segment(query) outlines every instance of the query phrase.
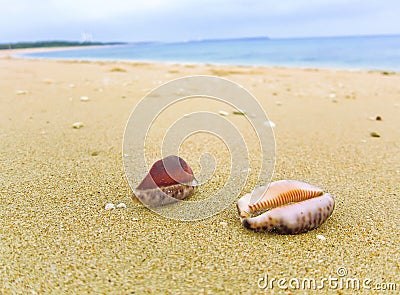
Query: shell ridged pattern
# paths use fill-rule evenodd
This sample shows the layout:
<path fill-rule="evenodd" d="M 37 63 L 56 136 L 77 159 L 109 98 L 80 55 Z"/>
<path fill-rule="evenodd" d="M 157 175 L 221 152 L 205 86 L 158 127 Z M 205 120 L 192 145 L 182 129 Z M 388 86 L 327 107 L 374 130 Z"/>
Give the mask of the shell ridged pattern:
<path fill-rule="evenodd" d="M 282 234 L 296 234 L 305 232 L 314 229 L 324 223 L 332 213 L 335 205 L 334 198 L 329 194 L 323 192 L 320 188 L 303 182 L 292 180 L 283 180 L 271 183 L 269 188 L 263 187 L 253 190 L 252 194 L 247 194 L 238 200 L 237 205 L 239 216 L 244 227 L 257 231 L 275 231 Z M 261 209 L 269 209 L 268 211 L 254 217 L 252 215 Z M 249 204 L 252 197 L 259 199 L 253 204 Z"/>

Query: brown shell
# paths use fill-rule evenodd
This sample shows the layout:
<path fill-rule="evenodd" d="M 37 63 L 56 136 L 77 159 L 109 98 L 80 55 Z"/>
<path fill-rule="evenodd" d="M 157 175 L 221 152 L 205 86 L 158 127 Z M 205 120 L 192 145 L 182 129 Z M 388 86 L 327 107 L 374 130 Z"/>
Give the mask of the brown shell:
<path fill-rule="evenodd" d="M 172 155 L 157 161 L 153 164 L 149 172 L 136 189 L 140 190 L 153 189 L 159 187 L 165 187 L 178 184 L 188 184 L 193 182 L 194 176 L 192 170 L 186 162 L 181 158 L 177 156 Z"/>
<path fill-rule="evenodd" d="M 193 194 L 195 189 L 196 181 L 191 168 L 189 166 L 182 158 L 172 155 L 157 161 L 152 166 L 149 172 L 134 191 L 133 199 L 136 201 L 138 200 L 149 206 L 163 206 L 183 199 Z"/>

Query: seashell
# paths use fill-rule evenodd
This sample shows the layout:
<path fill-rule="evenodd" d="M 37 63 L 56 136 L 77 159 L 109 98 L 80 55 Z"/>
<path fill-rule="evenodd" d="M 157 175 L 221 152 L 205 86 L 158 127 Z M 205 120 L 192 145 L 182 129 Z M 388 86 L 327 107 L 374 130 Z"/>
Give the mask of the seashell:
<path fill-rule="evenodd" d="M 115 209 L 115 205 L 112 203 L 107 203 L 105 206 L 105 210 L 110 210 Z"/>
<path fill-rule="evenodd" d="M 283 180 L 274 182 L 267 187 L 263 186 L 254 190 L 251 194 L 247 194 L 238 200 L 237 205 L 238 212 L 242 223 L 246 228 L 258 231 L 275 231 L 281 234 L 296 234 L 305 232 L 316 228 L 322 224 L 333 212 L 335 203 L 333 197 L 329 194 L 323 192 L 320 188 L 303 182 L 292 180 Z M 253 217 L 254 214 L 261 210 L 268 210 L 260 215 Z M 256 203 L 250 204 L 250 199 L 257 199 Z"/>
<path fill-rule="evenodd" d="M 148 173 L 139 185 L 134 191 L 133 200 L 138 200 L 147 206 L 154 207 L 161 206 L 173 203 L 183 199 L 193 194 L 196 186 L 197 182 L 190 167 L 182 158 L 172 155 L 155 162 Z"/>
<path fill-rule="evenodd" d="M 124 203 L 118 203 L 120 204 L 116 205 L 116 208 L 122 209 L 120 208 L 126 208 L 126 204 Z"/>

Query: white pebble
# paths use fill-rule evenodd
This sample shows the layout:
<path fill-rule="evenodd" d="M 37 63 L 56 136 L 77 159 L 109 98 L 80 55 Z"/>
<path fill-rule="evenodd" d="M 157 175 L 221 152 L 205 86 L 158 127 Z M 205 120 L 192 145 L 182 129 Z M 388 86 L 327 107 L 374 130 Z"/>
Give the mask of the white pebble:
<path fill-rule="evenodd" d="M 69 85 L 70 88 L 74 88 L 76 86 L 72 83 L 70 84 Z"/>
<path fill-rule="evenodd" d="M 226 226 L 229 224 L 226 222 L 220 222 L 220 225 L 222 226 Z"/>
<path fill-rule="evenodd" d="M 107 203 L 105 206 L 105 210 L 108 210 L 115 209 L 115 205 L 112 203 Z"/>
<path fill-rule="evenodd" d="M 180 88 L 174 93 L 179 94 L 183 94 L 185 91 L 185 89 L 181 88 Z"/>
<path fill-rule="evenodd" d="M 316 237 L 318 239 L 323 241 L 326 240 L 325 236 L 317 234 Z"/>
<path fill-rule="evenodd" d="M 81 96 L 80 99 L 80 101 L 85 102 L 89 100 L 88 96 Z"/>
<path fill-rule="evenodd" d="M 335 93 L 331 93 L 330 95 L 329 93 L 329 98 L 334 99 L 332 98 L 336 98 L 336 94 Z"/>
<path fill-rule="evenodd" d="M 362 143 L 366 143 L 368 141 L 364 139 L 361 140 Z"/>
<path fill-rule="evenodd" d="M 120 203 L 115 207 L 118 208 L 126 208 L 126 204 L 124 203 Z"/>
<path fill-rule="evenodd" d="M 270 121 L 265 121 L 264 124 L 266 126 L 275 127 L 276 125 L 274 122 Z"/>
<path fill-rule="evenodd" d="M 82 122 L 76 122 L 72 124 L 72 127 L 75 129 L 79 129 L 83 127 L 84 126 Z"/>
<path fill-rule="evenodd" d="M 26 90 L 17 90 L 16 93 L 16 95 L 24 95 L 28 93 L 28 91 Z"/>
<path fill-rule="evenodd" d="M 371 116 L 367 118 L 370 120 L 373 121 L 377 120 L 376 119 L 376 117 Z"/>
<path fill-rule="evenodd" d="M 219 114 L 222 116 L 227 116 L 230 114 L 228 112 L 221 110 L 220 109 Z"/>

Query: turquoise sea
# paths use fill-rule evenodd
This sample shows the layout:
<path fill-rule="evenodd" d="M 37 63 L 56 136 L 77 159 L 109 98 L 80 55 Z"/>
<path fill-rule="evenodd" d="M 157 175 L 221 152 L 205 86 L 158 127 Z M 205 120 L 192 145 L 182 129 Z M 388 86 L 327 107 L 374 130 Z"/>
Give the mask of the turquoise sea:
<path fill-rule="evenodd" d="M 97 60 L 124 60 L 147 61 L 189 63 L 223 64 L 232 65 L 256 65 L 317 68 L 352 69 L 400 71 L 400 35 L 387 35 L 385 36 L 360 36 L 305 38 L 277 39 L 270 39 L 265 37 L 255 38 L 228 39 L 216 40 L 203 40 L 183 42 L 164 43 L 160 42 L 134 43 L 123 45 L 60 51 L 31 53 L 22 56 L 51 59 Z"/>

